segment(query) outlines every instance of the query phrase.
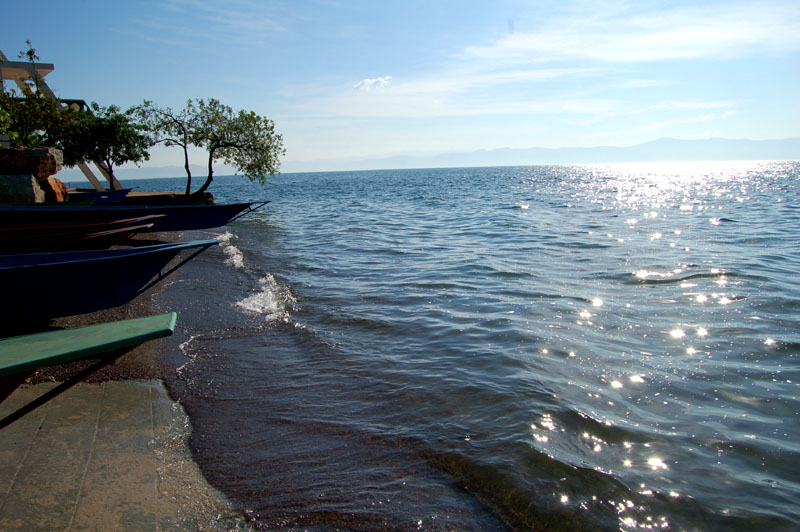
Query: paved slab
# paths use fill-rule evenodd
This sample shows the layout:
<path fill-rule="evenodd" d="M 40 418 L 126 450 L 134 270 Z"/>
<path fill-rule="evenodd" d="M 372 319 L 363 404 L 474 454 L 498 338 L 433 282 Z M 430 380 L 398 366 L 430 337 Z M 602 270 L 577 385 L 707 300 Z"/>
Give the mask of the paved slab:
<path fill-rule="evenodd" d="M 186 445 L 190 427 L 184 410 L 170 399 L 161 381 L 113 381 L 100 384 L 80 384 L 0 431 L 0 530 L 75 530 L 225 530 L 242 527 L 244 523 L 236 517 L 223 497 L 204 480 Z M 22 386 L 0 405 L 0 418 L 55 386 L 55 383 Z"/>

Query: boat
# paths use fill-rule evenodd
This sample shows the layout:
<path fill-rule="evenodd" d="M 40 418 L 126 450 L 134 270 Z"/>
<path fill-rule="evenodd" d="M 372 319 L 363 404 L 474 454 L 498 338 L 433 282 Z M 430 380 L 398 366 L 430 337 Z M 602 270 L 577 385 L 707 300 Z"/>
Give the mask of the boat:
<path fill-rule="evenodd" d="M 118 306 L 127 303 L 209 247 L 218 243 L 215 239 L 111 249 L 0 255 L 0 284 L 3 288 L 3 304 L 0 308 L 0 318 L 6 328 L 15 323 L 43 322 L 56 317 L 87 313 Z M 176 264 L 169 264 L 183 252 L 190 252 Z"/>
<path fill-rule="evenodd" d="M 69 202 L 92 200 L 94 205 L 100 205 L 115 204 L 120 202 L 131 192 L 130 188 L 115 190 L 105 190 L 101 191 L 85 189 L 70 189 L 68 192 Z"/>
<path fill-rule="evenodd" d="M 165 215 L 149 215 L 139 217 L 114 219 L 103 222 L 72 222 L 56 223 L 52 222 L 21 224 L 0 225 L 0 253 L 25 253 L 87 249 L 100 249 L 124 243 L 133 234 L 150 230 L 153 222 Z"/>
<path fill-rule="evenodd" d="M 221 205 L 124 205 L 60 206 L 0 205 L 0 225 L 48 223 L 52 224 L 106 222 L 116 219 L 138 217 L 152 215 L 163 215 L 145 232 L 158 231 L 175 231 L 207 229 L 223 226 L 241 217 L 262 207 L 268 201 L 251 203 L 240 203 Z"/>
<path fill-rule="evenodd" d="M 28 377 L 38 368 L 89 358 L 96 360 L 93 364 L 76 375 L 0 420 L 1 429 L 58 395 L 142 343 L 171 335 L 175 328 L 177 316 L 174 312 L 67 329 L 49 331 L 0 339 L 0 403 L 4 400 Z"/>

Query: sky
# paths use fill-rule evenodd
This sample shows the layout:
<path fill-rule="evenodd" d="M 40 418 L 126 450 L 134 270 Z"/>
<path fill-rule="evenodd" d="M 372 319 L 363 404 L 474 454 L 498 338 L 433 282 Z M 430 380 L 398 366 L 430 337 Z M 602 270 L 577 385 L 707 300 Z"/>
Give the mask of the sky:
<path fill-rule="evenodd" d="M 128 107 L 146 100 L 177 109 L 191 99 L 214 97 L 236 109 L 252 110 L 273 120 L 287 150 L 282 168 L 298 172 L 322 160 L 333 168 L 354 160 L 503 148 L 629 146 L 665 137 L 684 139 L 724 138 L 761 140 L 800 137 L 800 4 L 795 0 L 755 1 L 625 1 L 317 0 L 301 1 L 209 0 L 41 1 L 34 5 L 8 1 L 0 16 L 0 50 L 13 60 L 30 39 L 42 61 L 56 66 L 46 80 L 59 96 Z M 182 154 L 176 149 L 155 149 L 148 166 L 182 165 Z M 203 165 L 203 153 L 196 152 L 192 161 Z"/>

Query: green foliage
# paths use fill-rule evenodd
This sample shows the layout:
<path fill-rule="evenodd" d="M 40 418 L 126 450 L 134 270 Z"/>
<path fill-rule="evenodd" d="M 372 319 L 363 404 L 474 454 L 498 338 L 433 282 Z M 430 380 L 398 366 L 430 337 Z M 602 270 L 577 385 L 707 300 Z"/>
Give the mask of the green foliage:
<path fill-rule="evenodd" d="M 196 126 L 196 111 L 190 100 L 185 108 L 177 112 L 170 108 L 161 108 L 149 101 L 145 101 L 142 105 L 129 109 L 128 115 L 136 118 L 142 127 L 150 136 L 150 145 L 162 143 L 166 146 L 177 146 L 182 148 L 184 156 L 184 165 L 187 176 L 186 194 L 190 194 L 192 178 L 188 150 L 191 145 L 191 133 Z"/>
<path fill-rule="evenodd" d="M 62 115 L 57 101 L 47 97 L 42 92 L 33 90 L 27 83 L 18 93 L 14 88 L 8 93 L 0 91 L 0 109 L 2 113 L 0 120 L 4 125 L 0 126 L 5 133 L 9 135 L 12 146 L 24 146 L 53 145 L 62 125 Z"/>
<path fill-rule="evenodd" d="M 75 111 L 60 107 L 56 100 L 28 93 L 27 98 L 17 98 L 12 95 L 0 94 L 0 120 L 6 115 L 6 125 L 0 132 L 8 133 L 11 146 L 45 146 L 62 149 L 66 166 L 73 166 L 79 163 L 92 161 L 101 163 L 109 174 L 113 175 L 113 168 L 126 162 L 139 162 L 149 159 L 149 137 L 116 106 L 102 107 L 95 103 L 91 104 L 94 112 L 86 110 Z"/>
<path fill-rule="evenodd" d="M 33 64 L 40 59 L 36 52 L 35 47 L 34 49 L 30 40 L 25 40 L 29 50 L 20 51 L 17 57 L 21 59 L 26 57 L 28 61 Z"/>
<path fill-rule="evenodd" d="M 241 110 L 237 113 L 229 107 L 212 98 L 207 102 L 201 99 L 197 102 L 198 118 L 198 126 L 192 138 L 196 145 L 206 148 L 209 153 L 209 164 L 215 160 L 222 159 L 225 163 L 233 166 L 252 181 L 258 180 L 261 184 L 265 184 L 267 175 L 272 175 L 279 170 L 279 157 L 285 153 L 281 136 L 275 133 L 274 122 L 253 112 Z"/>
<path fill-rule="evenodd" d="M 64 151 L 64 165 L 73 166 L 81 162 L 92 161 L 99 163 L 112 177 L 114 167 L 129 162 L 138 163 L 149 159 L 148 149 L 152 142 L 142 126 L 132 121 L 128 114 L 123 114 L 116 105 L 104 107 L 92 102 L 92 111 L 65 111 L 64 116 L 70 118 L 65 120 L 58 146 Z"/>
<path fill-rule="evenodd" d="M 11 115 L 2 107 L 0 107 L 0 135 L 6 135 L 11 142 L 16 142 L 18 137 L 17 133 L 11 129 Z"/>
<path fill-rule="evenodd" d="M 268 175 L 274 175 L 279 169 L 279 157 L 285 153 L 282 136 L 275 132 L 274 122 L 251 111 L 236 111 L 211 97 L 207 100 L 187 101 L 187 106 L 178 113 L 168 108 L 160 108 L 147 101 L 136 109 L 136 114 L 150 133 L 152 142 L 162 142 L 168 146 L 179 146 L 183 148 L 188 181 L 187 195 L 190 189 L 191 177 L 188 160 L 188 147 L 192 145 L 203 148 L 208 152 L 208 173 L 206 181 L 195 193 L 200 194 L 207 190 L 213 179 L 213 164 L 220 160 L 233 166 L 252 181 L 257 181 L 264 184 Z"/>

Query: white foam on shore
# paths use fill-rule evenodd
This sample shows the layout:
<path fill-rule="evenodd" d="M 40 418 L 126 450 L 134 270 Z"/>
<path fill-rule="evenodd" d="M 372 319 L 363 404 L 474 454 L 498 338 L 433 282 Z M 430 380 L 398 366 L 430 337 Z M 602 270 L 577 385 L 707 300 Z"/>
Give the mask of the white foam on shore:
<path fill-rule="evenodd" d="M 230 241 L 239 237 L 228 231 L 223 234 L 217 236 L 217 239 L 223 251 L 227 255 L 226 263 L 238 269 L 243 269 L 245 268 L 243 255 L 240 249 Z"/>
<path fill-rule="evenodd" d="M 176 368 L 176 374 L 183 379 L 184 375 L 184 369 L 189 365 L 195 361 L 196 355 L 192 354 L 191 349 L 190 351 L 189 346 L 198 336 L 191 335 L 187 340 L 179 344 L 179 348 L 182 354 L 189 359 L 187 362 Z"/>
<path fill-rule="evenodd" d="M 280 320 L 288 323 L 290 312 L 297 301 L 287 286 L 280 286 L 271 274 L 268 274 L 259 280 L 260 289 L 235 304 L 240 308 L 249 313 L 266 317 L 269 321 Z"/>

